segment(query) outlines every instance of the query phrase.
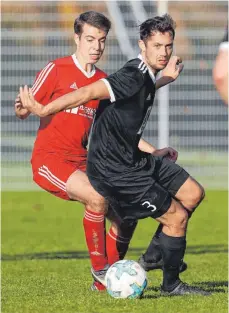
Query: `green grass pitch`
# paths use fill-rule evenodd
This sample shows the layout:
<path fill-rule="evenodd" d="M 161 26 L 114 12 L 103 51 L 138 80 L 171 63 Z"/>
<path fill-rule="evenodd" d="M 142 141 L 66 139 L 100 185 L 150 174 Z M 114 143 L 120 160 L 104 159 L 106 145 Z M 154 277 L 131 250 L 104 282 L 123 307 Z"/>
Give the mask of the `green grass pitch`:
<path fill-rule="evenodd" d="M 142 300 L 116 300 L 112 298 L 105 292 L 100 293 L 89 291 L 92 280 L 90 273 L 90 264 L 86 248 L 82 223 L 83 213 L 83 207 L 75 202 L 69 202 L 58 199 L 44 192 L 2 192 L 2 313 L 59 313 L 102 312 L 107 313 L 111 312 L 184 313 L 227 313 L 227 287 L 228 281 L 227 250 L 228 246 L 227 241 L 227 191 L 207 191 L 205 201 L 197 210 L 190 221 L 187 239 L 187 247 L 185 260 L 188 264 L 188 270 L 180 276 L 184 281 L 211 291 L 212 295 L 207 297 L 197 296 L 173 297 L 160 297 L 159 287 L 161 282 L 162 274 L 160 270 L 148 273 L 148 287 Z M 126 258 L 137 260 L 149 242 L 156 228 L 157 224 L 152 218 L 140 221 Z"/>

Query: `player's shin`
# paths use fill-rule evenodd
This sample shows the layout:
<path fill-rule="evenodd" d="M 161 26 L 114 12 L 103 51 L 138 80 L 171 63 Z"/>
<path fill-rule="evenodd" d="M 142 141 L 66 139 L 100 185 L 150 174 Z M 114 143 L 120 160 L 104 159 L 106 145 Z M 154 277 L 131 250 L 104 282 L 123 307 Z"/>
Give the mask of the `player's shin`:
<path fill-rule="evenodd" d="M 107 257 L 106 254 L 106 246 L 105 239 L 106 241 L 105 232 L 105 226 L 104 215 L 100 213 L 93 212 L 87 209 L 86 208 L 83 222 L 84 228 L 87 245 L 89 253 L 92 266 L 92 268 L 96 271 L 98 271 L 104 269 L 108 263 Z"/>
<path fill-rule="evenodd" d="M 108 233 L 107 232 L 106 241 L 106 246 L 108 261 L 109 265 L 111 265 L 119 260 L 125 259 L 124 258 L 128 249 L 130 241 L 137 225 L 137 221 L 129 224 L 125 223 L 122 224 L 118 226 L 114 224 L 112 224 Z"/>
<path fill-rule="evenodd" d="M 159 239 L 163 262 L 163 279 L 162 290 L 167 291 L 171 291 L 175 289 L 179 284 L 180 283 L 179 274 L 180 271 L 179 268 L 185 253 L 186 245 L 186 236 L 179 237 L 175 237 L 169 236 L 162 232 Z"/>
<path fill-rule="evenodd" d="M 159 225 L 153 237 L 152 238 L 150 243 L 146 251 L 143 255 L 145 261 L 148 262 L 158 262 L 162 257 L 160 247 L 159 238 L 162 231 L 163 225 L 164 224 L 159 224 Z"/>

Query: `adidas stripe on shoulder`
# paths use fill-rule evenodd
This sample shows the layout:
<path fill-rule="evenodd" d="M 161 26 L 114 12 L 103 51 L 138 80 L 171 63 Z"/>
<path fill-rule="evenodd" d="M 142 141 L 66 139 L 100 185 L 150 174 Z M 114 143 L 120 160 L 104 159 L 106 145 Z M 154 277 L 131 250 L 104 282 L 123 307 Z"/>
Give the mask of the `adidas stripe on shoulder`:
<path fill-rule="evenodd" d="M 34 96 L 39 90 L 42 85 L 47 78 L 52 69 L 56 66 L 55 65 L 53 62 L 49 62 L 51 63 L 48 63 L 46 67 L 40 72 L 33 86 L 32 87 L 32 92 Z"/>
<path fill-rule="evenodd" d="M 142 61 L 141 61 L 138 67 L 143 73 L 146 73 L 147 69 L 147 65 Z"/>

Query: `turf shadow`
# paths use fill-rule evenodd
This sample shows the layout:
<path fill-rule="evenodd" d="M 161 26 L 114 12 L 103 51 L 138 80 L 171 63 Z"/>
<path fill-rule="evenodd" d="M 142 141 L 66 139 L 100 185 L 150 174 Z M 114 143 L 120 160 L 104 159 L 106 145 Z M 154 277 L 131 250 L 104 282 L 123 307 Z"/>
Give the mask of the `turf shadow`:
<path fill-rule="evenodd" d="M 215 293 L 227 293 L 226 288 L 220 288 L 223 287 L 227 287 L 228 289 L 228 281 L 208 281 L 204 282 L 198 282 L 194 283 L 195 286 L 200 287 L 208 291 Z"/>
<path fill-rule="evenodd" d="M 190 285 L 201 288 L 206 291 L 213 293 L 227 293 L 226 288 L 224 289 L 220 287 L 228 287 L 228 281 L 208 281 L 204 282 L 196 282 Z M 152 286 L 153 287 L 147 287 L 147 291 L 160 292 L 160 287 L 156 287 Z M 153 295 L 145 295 L 147 296 L 143 296 L 143 298 L 156 298 L 161 296 Z"/>
<path fill-rule="evenodd" d="M 46 252 L 36 253 L 22 254 L 10 255 L 2 254 L 1 259 L 3 261 L 13 261 L 24 260 L 43 259 L 88 259 L 89 257 L 88 253 L 85 251 L 58 251 L 56 252 Z"/>
<path fill-rule="evenodd" d="M 79 251 L 75 250 L 77 251 L 65 251 L 47 252 L 43 252 L 23 254 L 7 255 L 9 254 L 2 254 L 1 259 L 3 261 L 27 260 L 36 259 L 88 259 L 89 257 L 88 252 L 86 251 Z M 227 245 L 221 244 L 217 245 L 199 245 L 191 246 L 187 247 L 186 252 L 186 254 L 200 254 L 223 253 L 228 253 Z M 131 248 L 127 251 L 132 254 L 136 254 L 136 258 L 138 257 L 145 251 L 146 247 L 141 247 L 139 248 Z"/>
<path fill-rule="evenodd" d="M 228 253 L 228 246 L 225 244 L 218 244 L 216 245 L 200 245 L 188 246 L 185 253 L 188 254 L 192 254 L 194 255 L 198 254 L 202 254 L 221 253 Z M 139 254 L 143 253 L 146 249 L 146 247 L 142 248 L 131 248 L 127 251 L 134 253 L 139 253 Z"/>

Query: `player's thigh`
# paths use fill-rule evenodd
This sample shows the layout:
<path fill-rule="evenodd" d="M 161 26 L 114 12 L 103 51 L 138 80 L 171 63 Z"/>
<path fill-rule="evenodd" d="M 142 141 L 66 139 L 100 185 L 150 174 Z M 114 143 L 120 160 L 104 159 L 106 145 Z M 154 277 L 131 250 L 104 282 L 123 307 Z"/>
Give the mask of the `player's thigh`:
<path fill-rule="evenodd" d="M 137 219 L 141 219 L 149 217 L 155 218 L 155 219 L 161 216 L 166 213 L 169 208 L 171 204 L 172 198 L 169 192 L 159 184 L 152 179 L 152 183 L 147 190 L 139 188 L 139 192 L 132 197 L 132 200 L 129 199 L 129 194 L 131 194 L 131 190 L 127 188 L 126 191 L 126 197 L 123 191 L 121 195 L 118 199 L 119 200 L 114 207 L 114 210 L 119 214 L 123 221 L 133 221 Z"/>
<path fill-rule="evenodd" d="M 67 192 L 69 196 L 71 199 L 79 201 L 96 209 L 96 207 L 101 207 L 106 206 L 107 208 L 107 202 L 104 197 L 99 194 L 92 186 L 85 172 L 78 170 L 77 170 L 71 174 L 67 181 L 66 186 Z"/>
<path fill-rule="evenodd" d="M 188 179 L 190 176 L 188 172 L 187 172 L 181 167 L 177 164 L 164 157 L 162 158 L 155 158 L 155 162 L 154 179 L 162 186 L 173 196 L 175 196 L 180 188 L 181 188 Z"/>
<path fill-rule="evenodd" d="M 37 158 L 33 158 L 32 166 L 33 172 L 33 178 L 36 183 L 43 189 L 52 194 L 60 198 L 67 200 L 71 200 L 67 193 L 66 186 L 67 181 L 71 174 L 78 168 L 78 164 L 71 162 L 69 163 L 62 159 L 48 155 Z"/>

